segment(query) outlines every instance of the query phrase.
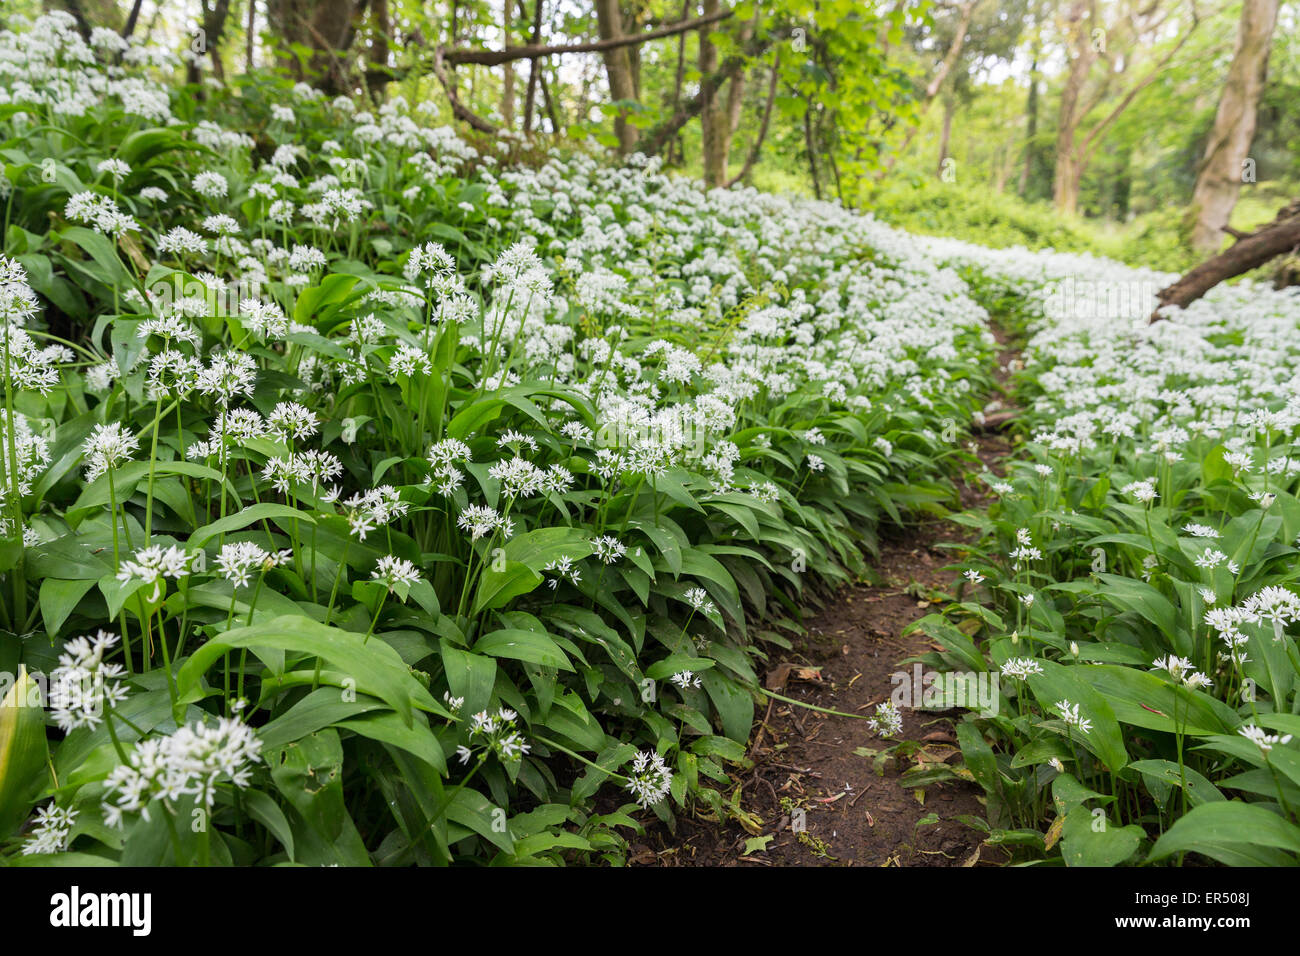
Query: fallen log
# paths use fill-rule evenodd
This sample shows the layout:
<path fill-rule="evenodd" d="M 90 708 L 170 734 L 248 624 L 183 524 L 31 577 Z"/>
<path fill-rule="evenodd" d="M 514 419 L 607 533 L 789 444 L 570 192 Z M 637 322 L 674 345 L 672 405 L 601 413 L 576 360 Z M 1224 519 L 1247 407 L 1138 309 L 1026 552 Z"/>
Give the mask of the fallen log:
<path fill-rule="evenodd" d="M 1168 306 L 1185 307 L 1219 283 L 1254 269 L 1274 258 L 1288 253 L 1300 245 L 1300 199 L 1296 199 L 1281 210 L 1272 222 L 1248 234 L 1229 229 L 1236 240 L 1232 246 L 1195 267 L 1175 282 L 1163 289 L 1157 294 L 1160 304 L 1149 320 L 1151 324 L 1163 318 L 1162 310 Z"/>

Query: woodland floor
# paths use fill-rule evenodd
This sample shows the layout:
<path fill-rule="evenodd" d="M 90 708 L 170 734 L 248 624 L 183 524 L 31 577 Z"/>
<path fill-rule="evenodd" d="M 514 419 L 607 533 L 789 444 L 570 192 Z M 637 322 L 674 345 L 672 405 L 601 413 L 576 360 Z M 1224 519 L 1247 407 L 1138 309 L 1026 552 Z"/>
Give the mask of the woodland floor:
<path fill-rule="evenodd" d="M 720 826 L 715 820 L 678 814 L 675 834 L 652 818 L 645 834 L 634 840 L 628 862 L 644 866 L 995 866 L 1005 861 L 1003 851 L 982 847 L 983 834 L 958 820 L 965 815 L 983 817 L 981 793 L 973 783 L 947 783 L 914 790 L 901 783 L 902 773 L 917 761 L 951 761 L 959 757 L 952 725 L 959 712 L 935 713 L 902 708 L 903 731 L 893 742 L 871 734 L 865 720 L 822 713 L 769 698 L 764 719 L 756 724 L 747 751 L 752 768 L 735 772 L 725 796 L 738 805 L 747 827 L 735 818 Z M 961 553 L 938 545 L 971 539 L 970 530 L 946 520 L 932 520 L 882 536 L 873 582 L 844 587 L 807 621 L 807 632 L 788 653 L 774 657 L 763 679 L 768 690 L 827 710 L 874 715 L 874 705 L 890 699 L 899 662 L 934 649 L 930 638 L 919 631 L 903 636 L 906 626 L 942 605 L 938 594 L 951 592 L 960 572 L 944 568 L 959 562 Z M 975 434 L 983 467 L 997 473 L 1012 447 L 1001 433 Z M 957 484 L 963 509 L 984 507 L 984 488 L 964 481 Z M 921 745 L 908 756 L 876 760 L 874 755 L 901 739 Z M 1004 385 L 1016 353 L 1007 348 L 999 357 L 998 381 Z M 805 832 L 792 832 L 791 809 L 805 810 Z"/>

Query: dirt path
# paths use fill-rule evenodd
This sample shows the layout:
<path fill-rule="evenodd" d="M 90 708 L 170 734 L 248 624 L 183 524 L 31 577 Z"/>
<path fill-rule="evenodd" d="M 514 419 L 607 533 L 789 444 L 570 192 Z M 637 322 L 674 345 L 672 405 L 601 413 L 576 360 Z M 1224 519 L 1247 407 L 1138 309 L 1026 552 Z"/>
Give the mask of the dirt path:
<path fill-rule="evenodd" d="M 903 731 L 891 742 L 873 735 L 864 720 L 827 714 L 772 699 L 763 720 L 755 726 L 748 752 L 753 768 L 733 774 L 734 787 L 725 795 L 741 810 L 741 818 L 719 826 L 716 821 L 679 815 L 676 835 L 656 826 L 632 847 L 631 864 L 657 866 L 970 866 L 1003 862 L 1002 853 L 981 846 L 982 836 L 956 819 L 964 815 L 984 816 L 979 790 L 974 784 L 945 784 L 910 790 L 900 782 L 903 772 L 917 761 L 950 761 L 960 756 L 952 729 L 956 711 L 943 714 L 903 709 Z M 932 650 L 931 640 L 919 631 L 902 637 L 907 625 L 942 606 L 941 594 L 951 594 L 960 572 L 942 568 L 960 561 L 960 552 L 936 547 L 939 543 L 970 540 L 971 532 L 944 519 L 921 524 L 882 542 L 876 566 L 879 582 L 845 588 L 808 622 L 808 632 L 784 658 L 774 660 L 763 680 L 770 691 L 817 707 L 867 716 L 892 695 L 900 661 Z M 1003 434 L 992 432 L 975 435 L 983 468 L 997 472 L 1011 448 Z M 917 741 L 922 747 L 908 758 L 875 757 L 897 740 Z M 983 506 L 982 488 L 963 481 L 958 485 L 964 509 Z M 1008 348 L 1000 356 L 999 382 L 1005 383 L 1008 363 L 1018 357 Z"/>

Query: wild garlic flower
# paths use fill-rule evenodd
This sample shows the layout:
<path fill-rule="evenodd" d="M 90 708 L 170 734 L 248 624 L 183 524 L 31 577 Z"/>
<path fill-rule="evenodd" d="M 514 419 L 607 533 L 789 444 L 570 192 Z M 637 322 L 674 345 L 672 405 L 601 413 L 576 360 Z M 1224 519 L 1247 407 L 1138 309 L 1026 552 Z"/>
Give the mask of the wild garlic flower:
<path fill-rule="evenodd" d="M 388 525 L 395 519 L 405 516 L 409 510 L 409 503 L 402 500 L 397 489 L 390 485 L 382 485 L 354 495 L 343 503 L 352 533 L 357 534 L 359 540 L 364 541 L 369 532 Z"/>
<path fill-rule="evenodd" d="M 456 439 L 444 439 L 431 446 L 428 456 L 429 463 L 435 467 L 448 465 L 458 461 L 467 463 L 472 461 L 471 452 L 468 446 L 463 442 Z"/>
<path fill-rule="evenodd" d="M 417 376 L 431 374 L 433 366 L 429 356 L 423 349 L 400 342 L 389 362 L 389 375 L 394 378 L 401 376 L 409 378 Z"/>
<path fill-rule="evenodd" d="M 167 348 L 154 355 L 150 360 L 146 376 L 146 393 L 151 400 L 185 396 L 196 387 L 199 374 L 203 367 L 201 360 L 186 355 L 178 350 Z M 120 372 L 116 372 L 113 377 L 120 377 Z"/>
<path fill-rule="evenodd" d="M 141 322 L 137 328 L 137 337 L 145 341 L 152 336 L 162 337 L 166 342 L 185 342 L 197 347 L 201 341 L 201 336 L 195 328 L 184 316 L 184 312 L 195 311 L 182 306 L 189 300 L 183 299 L 165 307 L 166 314 L 147 319 Z M 208 306 L 200 300 L 201 312 L 206 313 Z M 197 359 L 193 360 L 201 367 L 202 363 Z"/>
<path fill-rule="evenodd" d="M 169 803 L 189 794 L 209 810 L 214 805 L 216 786 L 225 781 L 242 790 L 250 784 L 253 766 L 261 760 L 262 742 L 251 729 L 238 718 L 218 718 L 215 726 L 199 722 L 181 727 L 169 736 L 149 737 L 139 742 L 125 764 L 116 766 L 105 780 L 104 820 L 109 826 L 122 827 L 126 814 L 138 813 L 146 821 L 150 820 L 150 805 L 154 799 Z"/>
<path fill-rule="evenodd" d="M 470 539 L 474 541 L 500 530 L 503 537 L 509 538 L 514 532 L 514 519 L 504 517 L 494 508 L 490 508 L 486 505 L 468 505 L 456 520 L 456 526 L 462 530 L 469 532 Z"/>
<path fill-rule="evenodd" d="M 24 267 L 16 260 L 0 255 L 0 325 L 21 327 L 37 314 L 39 307 L 39 300 L 28 282 Z"/>
<path fill-rule="evenodd" d="M 327 259 L 325 253 L 316 247 L 305 245 L 295 244 L 288 258 L 288 265 L 291 270 L 300 273 L 306 273 L 316 270 L 323 270 L 327 264 Z"/>
<path fill-rule="evenodd" d="M 416 583 L 421 579 L 418 570 L 411 561 L 391 555 L 386 555 L 379 558 L 376 566 L 371 575 L 372 580 L 383 583 L 389 592 L 403 591 Z"/>
<path fill-rule="evenodd" d="M 509 498 L 526 498 L 538 494 L 546 483 L 546 474 L 525 458 L 516 457 L 508 461 L 502 460 L 490 465 L 488 475 L 500 482 L 502 494 Z"/>
<path fill-rule="evenodd" d="M 1196 671 L 1190 660 L 1170 654 L 1156 659 L 1152 662 L 1152 671 L 1164 671 L 1174 680 L 1179 682 L 1192 689 L 1199 689 L 1212 686 L 1212 681 L 1204 674 Z"/>
<path fill-rule="evenodd" d="M 1042 554 L 1038 548 L 1025 544 L 1020 544 L 1009 552 L 1009 556 L 1013 562 L 1013 568 L 1018 569 L 1023 562 L 1041 560 Z"/>
<path fill-rule="evenodd" d="M 124 701 L 129 694 L 119 680 L 126 675 L 121 665 L 106 661 L 105 656 L 120 641 L 117 635 L 100 630 L 93 636 L 78 637 L 65 643 L 57 665 L 50 673 L 50 708 L 56 724 L 66 733 L 81 727 L 95 728 L 103 719 L 105 706 L 111 707 Z"/>
<path fill-rule="evenodd" d="M 668 796 L 670 792 L 673 775 L 661 756 L 653 751 L 640 751 L 633 757 L 628 778 L 627 788 L 635 797 L 639 805 L 644 809 L 648 809 Z"/>
<path fill-rule="evenodd" d="M 533 437 L 514 430 L 507 430 L 498 437 L 497 446 L 501 448 L 511 448 L 518 456 L 520 448 L 526 445 L 534 454 L 538 451 L 539 445 Z"/>
<path fill-rule="evenodd" d="M 331 453 L 313 449 L 293 453 L 283 457 L 278 456 L 269 458 L 263 468 L 262 477 L 267 481 L 281 494 L 287 494 L 296 485 L 308 486 L 314 491 L 327 485 L 342 473 L 343 467 L 339 458 Z"/>
<path fill-rule="evenodd" d="M 253 297 L 248 297 L 239 301 L 239 319 L 248 331 L 260 339 L 273 339 L 277 340 L 285 338 L 291 330 L 291 323 L 278 304 Z"/>
<path fill-rule="evenodd" d="M 1270 734 L 1253 724 L 1246 724 L 1239 728 L 1238 733 L 1258 746 L 1262 752 L 1266 754 L 1272 750 L 1274 746 L 1288 744 L 1292 739 L 1292 735 L 1288 734 L 1284 735 Z"/>
<path fill-rule="evenodd" d="M 1081 732 L 1086 733 L 1090 732 L 1092 728 L 1092 723 L 1090 719 L 1084 718 L 1080 715 L 1079 706 L 1063 699 L 1055 705 L 1062 721 L 1069 726 L 1077 727 Z"/>
<path fill-rule="evenodd" d="M 454 259 L 440 243 L 429 242 L 415 247 L 409 253 L 403 272 L 409 282 L 422 284 L 429 288 L 433 288 L 441 281 L 447 280 L 455 273 L 456 265 Z"/>
<path fill-rule="evenodd" d="M 442 497 L 451 498 L 464 483 L 464 474 L 452 465 L 435 465 L 427 481 Z"/>
<path fill-rule="evenodd" d="M 161 595 L 166 578 L 180 579 L 190 573 L 189 564 L 192 556 L 178 546 L 152 545 L 136 551 L 132 559 L 122 561 L 116 579 L 124 583 L 137 582 L 156 585 L 149 601 L 156 601 Z"/>
<path fill-rule="evenodd" d="M 1040 663 L 1032 658 L 1010 658 L 1001 666 L 1000 671 L 1002 676 L 1025 681 L 1029 676 L 1042 674 L 1043 670 Z"/>
<path fill-rule="evenodd" d="M 893 737 L 902 731 L 902 716 L 894 702 L 887 701 L 876 705 L 875 715 L 867 720 L 867 726 L 874 733 L 882 737 Z"/>
<path fill-rule="evenodd" d="M 156 246 L 159 255 L 171 254 L 179 258 L 189 255 L 198 256 L 205 255 L 208 251 L 208 240 L 202 236 L 183 227 L 178 226 L 171 229 L 157 241 Z"/>
<path fill-rule="evenodd" d="M 550 561 L 544 566 L 543 571 L 554 573 L 556 577 L 548 579 L 547 584 L 553 591 L 557 588 L 560 581 L 566 579 L 575 585 L 581 580 L 581 571 L 568 555 L 564 555 Z"/>
<path fill-rule="evenodd" d="M 286 562 L 292 556 L 290 551 L 276 552 L 267 550 L 253 542 L 243 541 L 222 545 L 215 562 L 221 576 L 231 583 L 234 588 L 247 587 L 254 572 L 261 572 Z"/>
<path fill-rule="evenodd" d="M 1227 560 L 1227 555 L 1220 551 L 1214 548 L 1206 548 L 1195 560 L 1195 565 L 1200 568 L 1211 570 L 1217 567 Z"/>
<path fill-rule="evenodd" d="M 678 687 L 684 690 L 690 688 L 702 688 L 702 683 L 699 676 L 690 671 L 684 671 L 673 674 L 669 680 Z"/>
<path fill-rule="evenodd" d="M 1132 482 L 1124 486 L 1121 490 L 1122 494 L 1131 495 L 1139 502 L 1145 504 L 1152 502 L 1159 496 L 1155 489 L 1155 478 L 1147 478 Z"/>
<path fill-rule="evenodd" d="M 1280 641 L 1282 629 L 1300 620 L 1300 596 L 1285 588 L 1278 586 L 1267 586 L 1251 594 L 1242 604 L 1243 612 L 1251 619 L 1274 624 L 1274 639 Z"/>
<path fill-rule="evenodd" d="M 61 808 L 52 803 L 37 810 L 29 840 L 23 846 L 22 855 L 43 855 L 63 852 L 68 849 L 72 829 L 79 814 L 78 810 L 71 808 Z"/>
<path fill-rule="evenodd" d="M 256 364 L 253 358 L 246 353 L 231 350 L 213 354 L 208 365 L 197 374 L 196 388 L 204 394 L 215 397 L 222 406 L 227 406 L 237 397 L 251 397 L 256 379 Z"/>
<path fill-rule="evenodd" d="M 517 762 L 531 750 L 531 746 L 515 728 L 516 712 L 501 707 L 495 715 L 483 710 L 471 717 L 469 732 L 471 742 L 483 748 L 482 752 L 483 758 L 492 752 L 503 762 Z M 473 751 L 462 745 L 457 751 L 462 763 L 467 763 Z"/>
<path fill-rule="evenodd" d="M 699 611 L 706 614 L 711 614 L 716 613 L 716 607 L 713 602 L 709 599 L 707 591 L 702 588 L 697 587 L 689 589 L 685 592 L 684 597 L 688 604 L 692 607 L 694 611 Z"/>
<path fill-rule="evenodd" d="M 132 455 L 139 450 L 139 441 L 137 436 L 117 422 L 110 424 L 97 424 L 93 432 L 83 444 L 83 453 L 86 457 L 85 481 L 89 482 L 130 460 Z"/>
<path fill-rule="evenodd" d="M 292 440 L 297 441 L 312 437 L 319 431 L 320 423 L 317 415 L 299 403 L 293 402 L 279 402 L 267 416 L 266 420 L 273 435 L 280 441 Z"/>
<path fill-rule="evenodd" d="M 225 177 L 218 173 L 210 171 L 204 171 L 195 176 L 192 182 L 192 187 L 198 194 L 210 199 L 225 197 L 228 193 L 229 184 Z"/>
<path fill-rule="evenodd" d="M 9 425 L 9 412 L 0 407 L 0 480 L 4 480 L 0 492 L 0 502 L 5 501 L 16 483 L 20 496 L 31 493 L 32 482 L 51 462 L 50 443 L 48 439 L 33 432 L 26 417 L 21 412 L 14 412 L 12 434 Z M 13 445 L 14 461 L 9 460 L 11 441 Z"/>
<path fill-rule="evenodd" d="M 0 326 L 0 382 L 6 370 L 14 389 L 36 391 L 47 395 L 59 382 L 58 362 L 71 359 L 71 352 L 62 345 L 39 347 L 31 335 L 14 323 Z M 0 291 L 0 313 L 5 311 L 4 293 Z"/>
<path fill-rule="evenodd" d="M 615 537 L 611 535 L 605 535 L 591 540 L 595 556 L 606 565 L 614 564 L 626 554 L 626 546 Z"/>

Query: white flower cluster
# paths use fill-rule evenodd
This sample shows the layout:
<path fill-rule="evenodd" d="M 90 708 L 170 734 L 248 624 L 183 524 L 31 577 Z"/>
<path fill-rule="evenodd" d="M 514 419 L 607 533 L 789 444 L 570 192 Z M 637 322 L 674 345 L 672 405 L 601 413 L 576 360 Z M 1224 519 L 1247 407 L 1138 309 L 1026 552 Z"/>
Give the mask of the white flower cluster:
<path fill-rule="evenodd" d="M 254 765 L 261 761 L 261 742 L 252 729 L 238 719 L 222 717 L 213 725 L 200 722 L 178 728 L 172 735 L 148 737 L 137 744 L 127 763 L 116 766 L 105 780 L 104 819 L 109 826 L 122 826 L 126 813 L 138 813 L 146 820 L 150 819 L 150 804 L 155 799 L 167 802 L 192 794 L 207 809 L 213 806 L 217 784 L 225 781 L 241 789 L 249 785 Z"/>

